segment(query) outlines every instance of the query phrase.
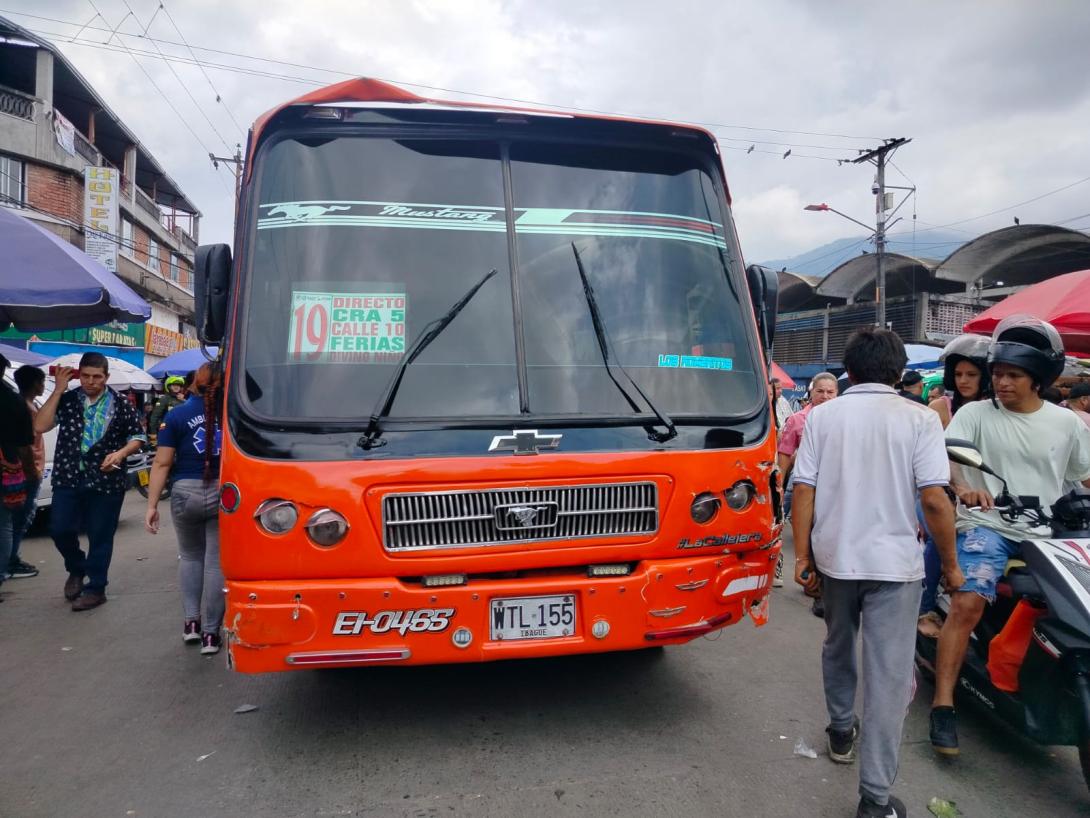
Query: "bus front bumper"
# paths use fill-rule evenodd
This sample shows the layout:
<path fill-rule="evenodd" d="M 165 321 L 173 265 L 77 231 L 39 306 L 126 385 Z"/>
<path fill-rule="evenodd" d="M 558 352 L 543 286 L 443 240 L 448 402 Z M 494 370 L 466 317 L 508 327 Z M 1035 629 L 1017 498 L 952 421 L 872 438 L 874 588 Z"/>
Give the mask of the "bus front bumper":
<path fill-rule="evenodd" d="M 685 642 L 743 619 L 748 612 L 757 624 L 763 624 L 780 544 L 746 553 L 640 562 L 629 575 L 592 577 L 580 572 L 512 579 L 470 579 L 467 584 L 445 587 L 425 587 L 393 578 L 251 581 L 228 580 L 226 626 L 229 667 L 251 673 L 307 668 L 383 664 L 427 664 L 488 661 L 634 649 Z"/>

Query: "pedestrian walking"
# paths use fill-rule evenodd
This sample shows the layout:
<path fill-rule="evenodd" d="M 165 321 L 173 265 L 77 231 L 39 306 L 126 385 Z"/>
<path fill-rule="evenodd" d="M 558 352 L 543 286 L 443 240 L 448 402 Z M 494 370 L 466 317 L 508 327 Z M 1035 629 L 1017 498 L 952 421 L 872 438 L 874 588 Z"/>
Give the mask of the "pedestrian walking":
<path fill-rule="evenodd" d="M 170 411 L 181 405 L 185 400 L 187 387 L 182 376 L 171 376 L 166 378 L 164 385 L 165 389 L 164 395 L 156 402 L 149 415 L 147 431 L 153 446 L 157 444 L 157 435 L 164 419 Z"/>
<path fill-rule="evenodd" d="M 1066 402 L 1067 408 L 1071 409 L 1082 420 L 1084 424 L 1090 427 L 1090 383 L 1080 382 L 1070 388 Z"/>
<path fill-rule="evenodd" d="M 775 419 L 778 432 L 782 432 L 784 426 L 788 420 L 794 413 L 788 401 L 783 395 L 783 387 L 779 378 L 773 377 L 771 380 L 773 401 L 775 414 Z"/>
<path fill-rule="evenodd" d="M 157 534 L 160 526 L 158 502 L 167 481 L 171 482 L 171 513 L 179 549 L 179 578 L 184 618 L 182 640 L 188 644 L 200 643 L 202 655 L 216 654 L 221 648 L 220 631 L 224 615 L 223 575 L 220 567 L 218 525 L 219 487 L 218 483 L 221 431 L 222 384 L 219 369 L 208 363 L 197 371 L 187 400 L 167 414 L 159 431 L 158 445 L 150 476 L 145 524 L 150 533 Z"/>
<path fill-rule="evenodd" d="M 852 334 L 843 358 L 852 386 L 838 399 L 811 410 L 795 464 L 794 534 L 797 582 L 805 588 L 816 584 L 815 568 L 822 574 L 827 634 L 822 651 L 822 667 L 829 722 L 826 732 L 830 760 L 852 764 L 860 744 L 861 767 L 857 816 L 905 816 L 904 804 L 889 794 L 898 770 L 903 723 L 912 694 L 916 624 L 924 575 L 923 556 L 917 540 L 916 497 L 919 492 L 928 525 L 938 547 L 949 587 L 957 587 L 962 581 L 955 558 L 953 509 L 945 494 L 950 471 L 939 417 L 921 404 L 904 400 L 893 389 L 907 360 L 902 341 L 891 331 L 867 328 Z M 862 724 L 855 714 L 857 675 L 856 646 L 862 630 L 862 677 L 866 709 Z"/>
<path fill-rule="evenodd" d="M 45 462 L 45 449 L 43 434 L 34 431 L 32 449 L 36 474 L 36 479 L 32 480 L 28 479 L 25 502 L 14 526 L 12 549 L 8 565 L 9 578 L 27 578 L 37 576 L 39 572 L 37 568 L 21 559 L 20 552 L 21 542 L 34 521 L 37 508 L 37 500 L 44 476 Z M 13 376 L 21 396 L 33 421 L 38 412 L 36 401 L 44 394 L 45 384 L 45 373 L 37 367 L 25 365 L 15 371 Z"/>
<path fill-rule="evenodd" d="M 22 511 L 26 501 L 28 484 L 41 480 L 32 453 L 33 426 L 30 414 L 20 396 L 3 383 L 3 377 L 10 364 L 6 357 L 0 354 L 0 566 L 6 567 L 10 560 L 16 528 L 21 525 Z M 6 572 L 0 570 L 0 586 L 6 577 Z"/>
<path fill-rule="evenodd" d="M 788 518 L 791 513 L 793 490 L 793 469 L 796 455 L 802 440 L 808 414 L 817 406 L 838 397 L 838 383 L 835 375 L 828 372 L 820 372 L 811 379 L 808 393 L 810 400 L 804 407 L 790 416 L 779 436 L 777 454 L 777 465 L 785 485 L 784 502 L 784 513 Z M 781 552 L 774 574 L 773 587 L 781 587 L 783 583 L 782 576 L 783 557 Z M 815 590 L 811 595 L 815 597 L 811 611 L 817 616 L 822 616 L 820 592 Z"/>
<path fill-rule="evenodd" d="M 894 385 L 900 396 L 914 402 L 925 404 L 923 397 L 924 381 L 923 377 L 918 371 L 912 370 L 908 370 L 904 374 L 900 381 Z"/>
<path fill-rule="evenodd" d="M 34 429 L 43 434 L 56 426 L 58 430 L 52 478 L 51 536 L 64 560 L 68 576 L 64 586 L 64 597 L 72 603 L 72 611 L 87 611 L 106 602 L 106 590 L 115 534 L 127 484 L 126 457 L 140 450 L 146 440 L 136 412 L 130 403 L 108 386 L 109 372 L 107 359 L 101 353 L 89 352 L 81 357 L 78 369 L 80 388 L 67 391 L 66 386 L 75 373 L 70 367 L 57 367 L 55 389 L 34 418 Z M 80 549 L 79 532 L 81 522 L 85 525 L 88 543 L 87 554 Z"/>

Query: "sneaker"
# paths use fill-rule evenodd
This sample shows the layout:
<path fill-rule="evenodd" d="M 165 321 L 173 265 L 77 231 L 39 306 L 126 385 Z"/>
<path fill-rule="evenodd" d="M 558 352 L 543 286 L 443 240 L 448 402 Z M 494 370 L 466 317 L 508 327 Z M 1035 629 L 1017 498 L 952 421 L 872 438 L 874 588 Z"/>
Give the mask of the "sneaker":
<path fill-rule="evenodd" d="M 959 747 L 957 733 L 957 721 L 955 708 L 947 706 L 940 706 L 931 708 L 930 717 L 930 739 L 933 749 L 939 754 L 949 756 L 955 756 L 959 754 Z"/>
<path fill-rule="evenodd" d="M 772 583 L 772 587 L 783 587 L 783 555 L 781 553 L 777 561 Z"/>
<path fill-rule="evenodd" d="M 836 730 L 830 726 L 826 728 L 827 738 L 827 748 L 830 759 L 836 763 L 843 764 L 850 764 L 854 762 L 856 754 L 856 744 L 859 734 L 859 721 L 857 717 L 849 730 L 842 731 Z"/>
<path fill-rule="evenodd" d="M 218 633 L 203 633 L 201 636 L 201 649 L 200 651 L 202 655 L 212 655 L 219 652 L 221 645 L 221 639 Z"/>
<path fill-rule="evenodd" d="M 907 810 L 904 804 L 897 798 L 890 796 L 886 805 L 880 805 L 864 796 L 860 800 L 855 818 L 906 818 Z"/>
<path fill-rule="evenodd" d="M 17 558 L 10 562 L 8 569 L 8 577 L 13 578 L 30 578 L 38 575 L 39 571 L 36 567 Z"/>
<path fill-rule="evenodd" d="M 188 644 L 193 644 L 201 642 L 201 626 L 200 619 L 190 619 L 184 621 L 183 637 L 183 641 Z"/>

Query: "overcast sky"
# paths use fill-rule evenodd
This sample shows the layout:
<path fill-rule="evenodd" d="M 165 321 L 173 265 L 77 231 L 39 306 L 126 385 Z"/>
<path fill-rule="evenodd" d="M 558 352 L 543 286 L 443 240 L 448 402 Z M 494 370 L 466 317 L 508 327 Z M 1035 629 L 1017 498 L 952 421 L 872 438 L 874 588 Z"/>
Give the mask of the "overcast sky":
<path fill-rule="evenodd" d="M 549 103 L 721 125 L 715 129 L 723 150 L 742 247 L 748 261 L 787 257 L 832 240 L 865 232 L 829 213 L 803 212 L 804 204 L 823 201 L 865 222 L 873 221 L 872 168 L 806 157 L 847 158 L 889 136 L 914 140 L 896 154 L 888 183 L 918 186 L 916 236 L 922 255 L 943 256 L 942 248 L 928 247 L 927 229 L 955 222 L 967 237 L 1014 222 L 1049 222 L 1090 229 L 1090 8 L 1083 0 L 889 3 L 770 0 L 759 2 L 615 0 L 527 1 L 472 0 L 372 2 L 364 0 L 184 0 L 137 0 L 0 0 L 1 14 L 55 42 L 203 211 L 201 242 L 230 241 L 232 202 L 229 174 L 210 168 L 208 150 L 222 154 L 244 137 L 231 118 L 245 129 L 262 112 L 312 88 L 360 75 Z M 197 50 L 200 60 L 292 76 L 305 82 L 251 76 L 207 67 L 221 105 L 197 66 L 173 65 L 206 114 L 199 112 L 165 62 L 148 57 L 136 57 L 193 130 L 188 130 L 128 54 L 63 41 L 97 12 L 121 32 L 140 33 L 150 20 L 149 36 L 178 42 L 168 11 L 189 44 L 310 66 L 289 67 Z M 108 37 L 100 17 L 79 38 L 101 44 Z M 1068 189 L 986 218 L 975 218 L 1081 181 Z M 912 232 L 912 201 L 894 231 Z M 161 44 L 164 53 L 188 56 L 184 48 Z M 153 45 L 128 38 L 130 48 L 152 51 Z M 74 26 L 28 17 L 15 11 L 68 21 Z M 448 98 L 456 95 L 410 87 L 416 93 Z"/>

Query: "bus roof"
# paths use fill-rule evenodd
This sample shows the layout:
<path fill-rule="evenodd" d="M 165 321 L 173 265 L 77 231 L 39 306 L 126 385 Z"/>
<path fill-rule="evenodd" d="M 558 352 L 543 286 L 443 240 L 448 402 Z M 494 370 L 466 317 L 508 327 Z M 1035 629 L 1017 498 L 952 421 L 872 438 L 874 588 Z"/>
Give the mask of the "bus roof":
<path fill-rule="evenodd" d="M 669 121 L 600 114 L 592 114 L 523 107 L 421 97 L 388 82 L 364 77 L 359 77 L 314 90 L 282 104 L 266 112 L 255 121 L 252 129 L 251 150 L 256 148 L 263 130 L 277 114 L 289 107 L 347 103 L 375 103 L 380 106 L 439 106 L 464 109 L 468 111 L 492 111 L 515 112 L 543 116 L 562 116 L 581 119 L 639 123 L 689 130 L 707 137 L 713 145 L 717 144 L 714 136 L 707 129 L 697 126 Z"/>

